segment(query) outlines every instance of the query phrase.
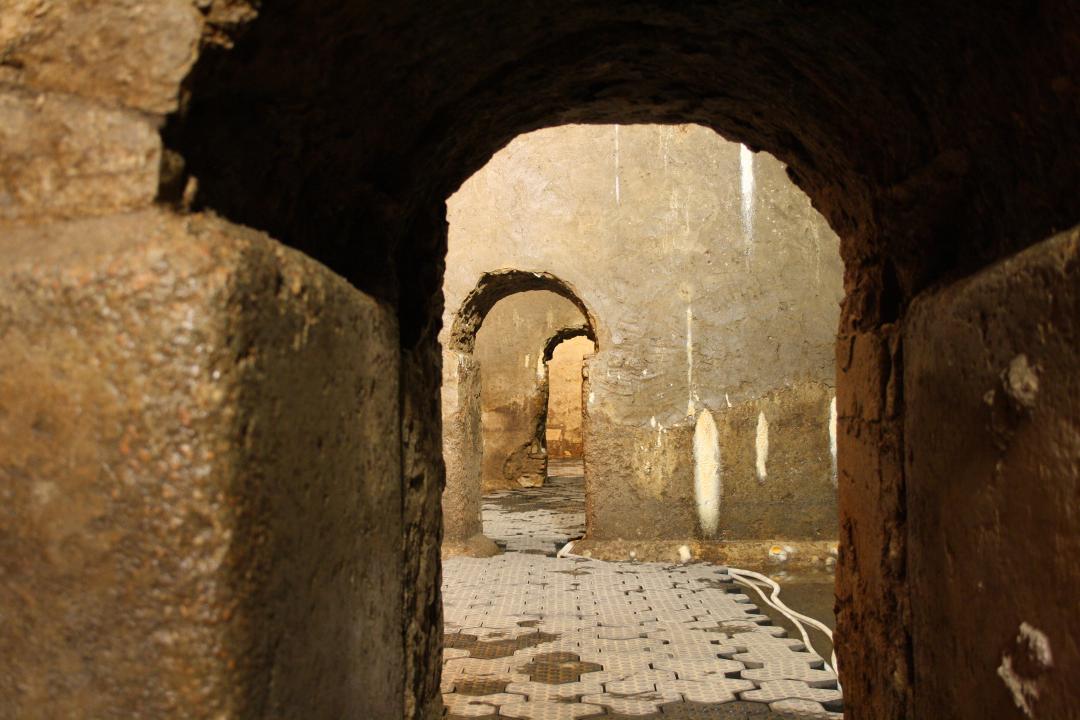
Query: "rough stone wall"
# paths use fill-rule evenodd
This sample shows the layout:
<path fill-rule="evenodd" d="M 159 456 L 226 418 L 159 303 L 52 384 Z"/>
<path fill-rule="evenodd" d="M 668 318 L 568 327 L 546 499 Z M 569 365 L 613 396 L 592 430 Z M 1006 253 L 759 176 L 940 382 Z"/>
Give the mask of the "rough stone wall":
<path fill-rule="evenodd" d="M 904 325 L 906 477 L 910 519 L 910 572 L 916 577 L 938 580 L 912 588 L 915 716 L 931 717 L 947 706 L 956 718 L 1067 718 L 1078 712 L 1070 691 L 1080 672 L 1080 626 L 1074 588 L 1080 586 L 1080 571 L 1075 560 L 1080 553 L 1080 340 L 1080 231 L 1080 227 L 1034 246 L 975 275 L 917 298 Z M 943 642 L 942 627 L 965 637 L 965 643 Z M 974 557 L 991 559 L 992 565 L 962 561 Z"/>
<path fill-rule="evenodd" d="M 399 716 L 402 711 L 401 606 L 384 600 L 402 595 L 400 463 L 397 452 L 398 390 L 393 373 L 399 355 L 393 314 L 318 264 L 252 231 L 211 218 L 148 210 L 100 218 L 4 227 L 0 287 L 0 431 L 5 455 L 0 471 L 0 608 L 0 689 L 5 717 L 58 716 L 282 717 Z"/>
<path fill-rule="evenodd" d="M 502 268 L 547 272 L 571 286 L 594 320 L 599 350 L 589 362 L 588 433 L 585 443 L 591 538 L 826 539 L 836 538 L 836 485 L 828 430 L 834 382 L 833 346 L 838 323 L 842 268 L 836 237 L 772 157 L 749 152 L 698 126 L 565 126 L 521 136 L 498 154 L 448 202 L 450 237 L 447 260 L 445 329 L 453 325 L 453 313 L 484 272 Z M 704 524 L 700 492 L 695 492 L 694 428 L 703 412 L 711 412 L 720 431 L 719 524 Z"/>
<path fill-rule="evenodd" d="M 545 345 L 556 332 L 564 328 L 580 326 L 585 320 L 578 308 L 567 299 L 546 291 L 531 291 L 512 295 L 498 302 L 486 316 L 476 338 L 475 355 L 480 369 L 483 453 L 482 484 L 484 491 L 489 490 L 542 485 L 546 475 L 546 455 L 544 436 L 549 391 L 544 356 Z"/>
<path fill-rule="evenodd" d="M 588 337 L 579 336 L 559 343 L 547 364 L 548 372 L 548 405 L 545 429 L 547 451 L 549 458 L 581 458 L 583 454 L 582 395 L 582 371 L 584 359 L 595 352 L 595 344 Z"/>
<path fill-rule="evenodd" d="M 699 122 L 776 155 L 842 237 L 846 294 L 837 349 L 841 549 L 838 576 L 838 648 L 849 717 L 896 720 L 912 713 L 908 589 L 938 581 L 908 573 L 903 414 L 904 353 L 898 327 L 914 294 L 944 279 L 961 277 L 1076 223 L 1080 213 L 1080 99 L 1077 2 L 835 4 L 793 13 L 788 3 L 688 4 L 601 0 L 551 0 L 540 10 L 533 3 L 471 2 L 374 4 L 366 2 L 259 3 L 258 17 L 246 0 L 106 0 L 78 3 L 55 0 L 13 0 L 0 12 L 0 77 L 33 92 L 36 101 L 88 100 L 106 110 L 136 109 L 140 121 L 157 128 L 175 104 L 202 25 L 203 50 L 165 133 L 198 181 L 196 204 L 265 231 L 319 259 L 361 289 L 398 306 L 402 340 L 402 407 L 406 575 L 407 713 L 438 717 L 438 500 L 442 474 L 438 403 L 440 355 L 436 339 L 446 235 L 443 203 L 459 184 L 518 133 L 567 122 Z M 59 188 L 66 166 L 47 161 L 66 147 L 95 146 L 80 135 L 90 125 L 73 121 L 53 145 L 36 143 L 37 125 L 0 148 L 0 177 L 16 166 L 25 147 Z M 87 216 L 114 211 L 107 200 L 83 204 Z M 1014 545 L 1015 559 L 1039 562 L 1038 550 Z M 115 173 L 101 165 L 86 177 L 106 184 Z M 944 628 L 945 641 L 961 646 L 970 641 Z M 985 558 L 958 556 L 958 562 L 984 566 Z M 1013 585 L 1001 595 L 1004 604 L 1023 589 Z"/>

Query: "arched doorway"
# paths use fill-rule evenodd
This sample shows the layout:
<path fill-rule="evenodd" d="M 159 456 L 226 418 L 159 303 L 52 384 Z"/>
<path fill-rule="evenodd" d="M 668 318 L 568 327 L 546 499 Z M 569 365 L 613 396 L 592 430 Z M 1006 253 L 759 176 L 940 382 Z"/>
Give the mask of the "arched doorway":
<path fill-rule="evenodd" d="M 502 428 L 497 443 L 494 430 L 483 433 L 481 393 L 484 370 L 477 357 L 477 333 L 497 303 L 522 293 L 546 291 L 567 301 L 580 312 L 581 322 L 572 330 L 596 338 L 595 319 L 585 303 L 570 285 L 549 273 L 514 270 L 485 272 L 447 324 L 443 366 L 443 450 L 447 481 L 443 495 L 444 553 L 489 554 L 496 551 L 492 541 L 483 534 L 481 500 L 486 485 L 489 490 L 542 485 L 547 473 L 544 422 L 547 406 L 547 352 L 556 338 L 571 331 L 559 326 L 552 335 L 545 334 L 524 360 L 524 372 L 536 380 L 536 390 L 519 403 L 524 409 L 514 414 L 512 428 Z"/>

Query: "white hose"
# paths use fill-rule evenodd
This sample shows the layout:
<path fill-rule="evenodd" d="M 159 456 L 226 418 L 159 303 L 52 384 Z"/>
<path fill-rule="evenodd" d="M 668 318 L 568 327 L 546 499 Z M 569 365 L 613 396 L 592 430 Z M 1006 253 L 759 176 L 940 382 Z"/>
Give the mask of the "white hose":
<path fill-rule="evenodd" d="M 812 651 L 813 647 L 803 624 L 804 622 L 818 630 L 828 637 L 831 644 L 833 637 L 832 631 L 825 625 L 816 619 L 797 612 L 790 608 L 779 599 L 781 588 L 779 584 L 763 574 L 748 570 L 728 567 L 728 572 L 734 579 L 754 589 L 761 597 L 765 603 L 789 619 L 795 626 L 800 634 L 807 649 Z M 835 649 L 831 655 L 831 664 L 825 663 L 825 668 L 839 677 Z M 771 595 L 767 597 L 759 584 L 755 580 L 760 582 L 772 589 Z"/>
<path fill-rule="evenodd" d="M 727 567 L 727 573 L 737 581 L 754 589 L 764 602 L 790 620 L 797 629 L 808 651 L 813 651 L 813 647 L 803 623 L 808 624 L 823 633 L 832 644 L 834 634 L 826 625 L 814 618 L 801 614 L 789 607 L 779 599 L 781 589 L 780 585 L 767 576 L 757 572 L 739 568 Z M 825 668 L 837 676 L 837 687 L 840 688 L 838 665 L 834 648 L 830 657 L 831 663 L 823 661 Z M 575 542 L 571 541 L 557 553 L 557 558 L 580 557 L 571 552 Z M 759 581 L 772 590 L 770 596 L 766 596 L 761 587 L 754 581 Z"/>

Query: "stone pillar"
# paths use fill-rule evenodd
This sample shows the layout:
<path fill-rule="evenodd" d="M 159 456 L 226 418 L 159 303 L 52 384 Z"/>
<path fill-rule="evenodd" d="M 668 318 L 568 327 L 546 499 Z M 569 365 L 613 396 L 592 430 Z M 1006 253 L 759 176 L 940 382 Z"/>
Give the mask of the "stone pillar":
<path fill-rule="evenodd" d="M 837 341 L 838 484 L 839 488 L 840 540 L 836 582 L 837 604 L 836 650 L 845 696 L 845 708 L 858 708 L 857 718 L 896 720 L 908 717 L 906 708 L 910 706 L 909 625 L 906 561 L 907 516 L 903 508 L 904 482 L 899 328 L 894 324 L 885 324 L 869 330 L 842 332 Z"/>
<path fill-rule="evenodd" d="M 252 231 L 211 218 L 149 209 L 88 219 L 4 226 L 0 256 L 0 554 L 0 705 L 15 716 L 300 717 L 400 717 L 402 712 L 401 513 L 397 328 L 393 314 L 317 263 Z"/>
<path fill-rule="evenodd" d="M 1080 617 L 1076 613 L 1080 579 L 1080 347 L 1080 229 L 1072 229 L 970 277 L 916 299 L 904 327 L 906 472 L 910 536 L 910 576 L 916 718 L 940 715 L 944 707 L 957 719 L 992 717 L 1071 717 L 1080 703 L 1075 679 L 1080 676 Z"/>
<path fill-rule="evenodd" d="M 444 547 L 446 553 L 487 555 L 497 552 L 493 542 L 483 536 L 481 516 L 481 467 L 483 450 L 481 432 L 480 386 L 480 368 L 472 354 L 450 351 L 445 351 L 443 359 L 442 403 L 443 407 L 443 451 L 446 470 L 446 484 L 442 495 Z"/>

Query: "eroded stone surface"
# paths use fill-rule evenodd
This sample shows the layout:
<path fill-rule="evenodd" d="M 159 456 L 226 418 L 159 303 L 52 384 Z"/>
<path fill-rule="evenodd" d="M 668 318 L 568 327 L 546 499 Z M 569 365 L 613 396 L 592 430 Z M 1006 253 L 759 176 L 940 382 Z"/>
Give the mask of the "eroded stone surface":
<path fill-rule="evenodd" d="M 483 446 L 482 487 L 485 492 L 495 490 L 542 484 L 547 473 L 547 452 L 545 446 L 545 433 L 550 384 L 544 355 L 546 346 L 559 331 L 569 327 L 581 327 L 586 319 L 572 302 L 549 291 L 532 291 L 512 295 L 500 301 L 487 314 L 476 338 L 474 355 L 479 366 L 481 389 L 481 426 Z"/>
<path fill-rule="evenodd" d="M 402 715 L 401 604 L 383 602 L 402 593 L 400 463 L 383 449 L 398 444 L 396 367 L 398 330 L 389 311 L 314 262 L 255 232 L 205 216 L 182 217 L 155 210 L 121 216 L 21 228 L 5 227 L 0 298 L 0 431 L 5 453 L 0 475 L 0 608 L 0 696 L 12 716 L 317 716 Z"/>
<path fill-rule="evenodd" d="M 1072 589 L 1080 583 L 1080 572 L 1070 559 L 1080 552 L 1075 520 L 1080 510 L 1080 294 L 1080 230 L 1073 228 L 977 274 L 919 298 L 904 328 L 908 499 L 910 504 L 911 571 L 942 582 L 912 588 L 916 712 L 928 715 L 943 703 L 956 708 L 955 717 L 1066 717 L 1075 711 L 1071 680 L 1080 674 L 1079 626 Z M 940 628 L 946 623 L 966 642 L 940 643 Z M 994 558 L 994 572 L 980 562 L 963 562 L 962 558 Z"/>
<path fill-rule="evenodd" d="M 443 338 L 449 353 L 470 348 L 469 334 L 490 308 L 491 287 L 520 292 L 501 301 L 524 306 L 535 293 L 524 292 L 549 277 L 553 290 L 573 299 L 594 331 L 597 351 L 588 361 L 583 445 L 588 482 L 588 535 L 591 540 L 833 540 L 836 536 L 836 486 L 829 431 L 834 379 L 833 345 L 838 317 L 842 267 L 836 237 L 772 157 L 753 153 L 701 126 L 607 126 L 556 127 L 520 137 L 499 153 L 448 201 L 449 239 Z M 494 324 L 505 354 L 480 361 L 480 373 L 507 396 L 506 385 L 520 385 L 517 397 L 527 397 L 536 352 L 516 345 L 511 329 L 527 335 L 535 329 Z M 704 412 L 718 427 L 713 490 L 707 499 L 694 484 L 698 462 L 692 435 Z M 485 436 L 484 477 L 524 474 L 524 463 L 506 464 L 507 449 Z M 535 424 L 536 410 L 521 399 L 487 411 L 500 426 Z M 526 321 L 545 311 L 540 307 L 516 314 Z"/>
<path fill-rule="evenodd" d="M 323 258 L 358 287 L 401 302 L 406 437 L 401 459 L 406 472 L 408 633 L 417 671 L 410 686 L 421 711 L 434 692 L 430 641 L 437 623 L 439 448 L 437 426 L 438 351 L 432 326 L 438 316 L 444 236 L 442 202 L 459 183 L 516 133 L 559 122 L 703 122 L 779 156 L 844 238 L 848 291 L 838 358 L 849 393 L 840 425 L 842 536 L 840 592 L 848 693 L 860 717 L 899 718 L 909 714 L 907 583 L 935 582 L 906 572 L 906 519 L 902 417 L 866 418 L 861 414 L 898 389 L 903 360 L 893 325 L 915 293 L 939 279 L 963 274 L 1076 222 L 1078 171 L 1076 13 L 1072 4 L 908 4 L 823 7 L 807 15 L 780 3 L 678 7 L 636 2 L 549 2 L 541 13 L 530 3 L 486 3 L 471 9 L 409 2 L 375 14 L 366 3 L 263 3 L 262 17 L 233 54 L 208 54 L 192 86 L 195 108 L 176 138 L 203 183 L 206 204 Z M 253 16 L 242 0 L 213 0 L 210 13 L 229 23 Z M 1020 559 L 1046 558 L 1043 547 L 1009 549 Z M 33 1 L 4 7 L 71 6 Z M 126 42 L 114 47 L 121 62 Z"/>
<path fill-rule="evenodd" d="M 193 0 L 111 0 L 107 2 L 73 2 L 66 0 L 5 0 L 0 26 L 0 82 L 13 82 L 33 89 L 70 93 L 153 113 L 167 113 L 177 108 L 180 83 L 195 62 L 203 20 Z"/>
<path fill-rule="evenodd" d="M 99 215 L 149 206 L 157 193 L 161 148 L 161 141 L 156 129 L 146 117 L 127 110 L 112 108 L 74 96 L 26 91 L 9 85 L 0 85 L 0 220 L 38 221 L 52 217 Z"/>

